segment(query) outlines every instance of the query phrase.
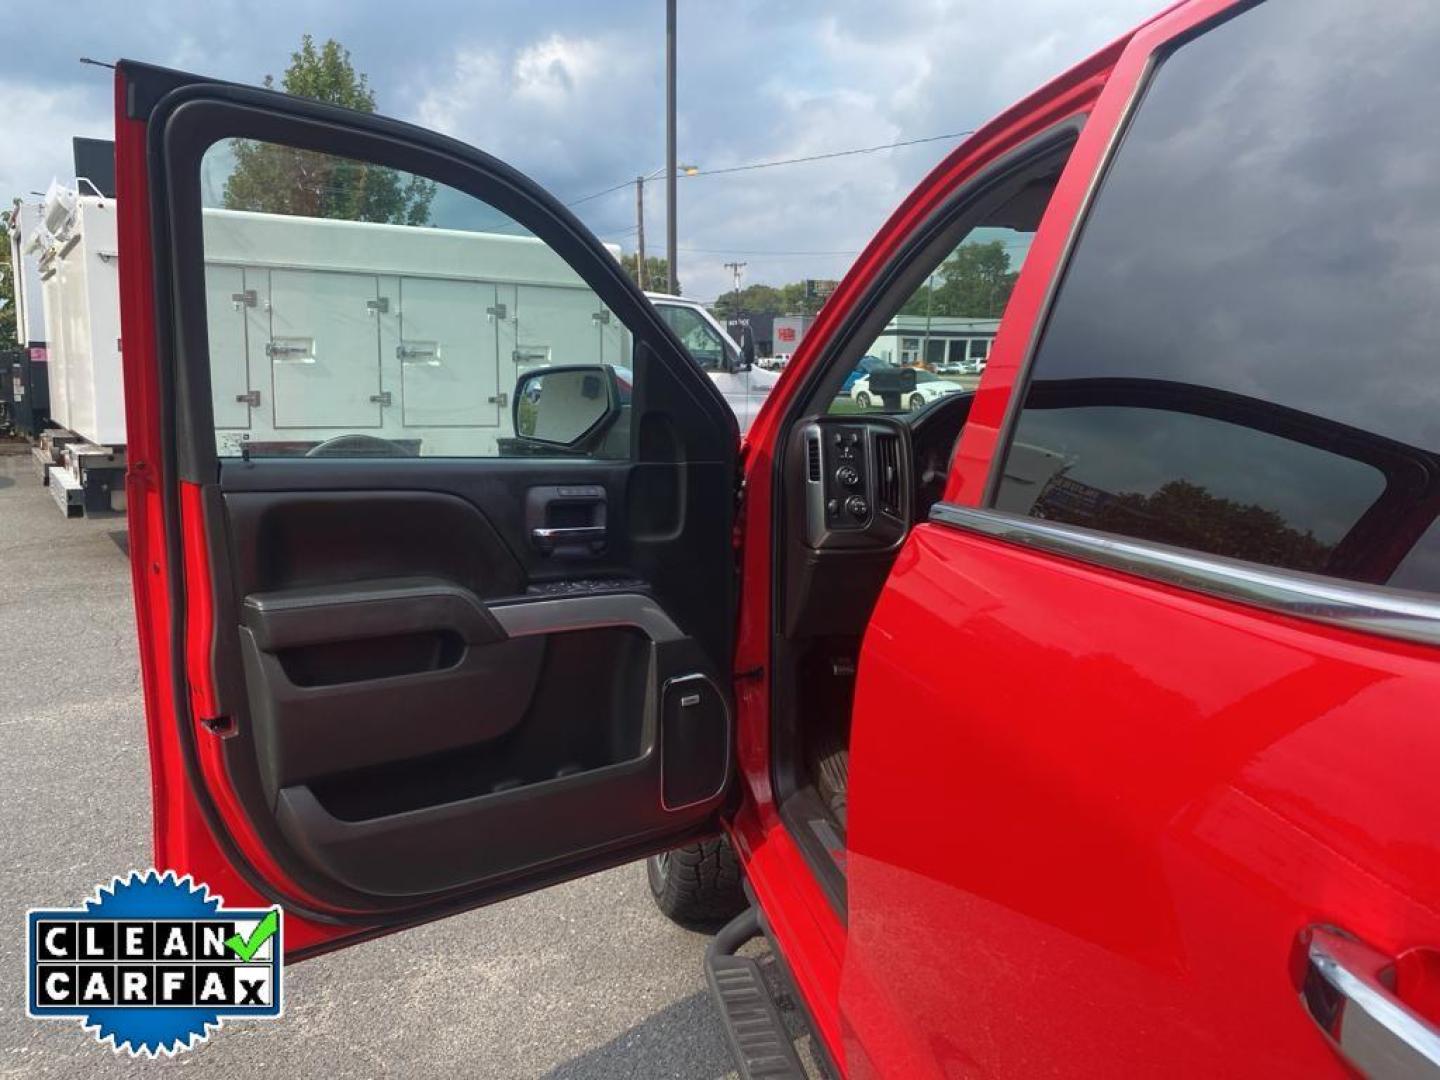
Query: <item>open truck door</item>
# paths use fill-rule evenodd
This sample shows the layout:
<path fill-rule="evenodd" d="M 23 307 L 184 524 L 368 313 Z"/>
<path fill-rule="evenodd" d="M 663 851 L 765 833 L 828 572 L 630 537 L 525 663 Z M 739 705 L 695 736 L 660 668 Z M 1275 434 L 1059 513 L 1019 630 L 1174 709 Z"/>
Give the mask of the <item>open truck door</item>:
<path fill-rule="evenodd" d="M 154 789 L 155 864 L 204 881 L 230 903 L 283 903 L 291 958 L 510 896 L 672 847 L 714 830 L 733 774 L 731 664 L 736 594 L 732 536 L 739 437 L 732 411 L 606 249 L 553 198 L 504 164 L 453 140 L 392 120 L 124 61 L 117 68 L 116 120 L 123 344 L 129 443 L 129 528 Z M 496 292 L 554 279 L 560 269 L 592 297 L 596 334 L 558 333 L 542 362 L 555 368 L 537 379 Z M 246 401 L 299 387 L 304 436 L 258 443 L 221 430 L 211 371 L 246 356 Z M 291 258 L 281 241 L 301 217 L 355 222 L 333 249 L 308 252 L 312 293 L 274 300 Z M 275 244 L 257 243 L 228 274 L 207 253 L 207 218 L 237 210 L 271 215 Z M 394 271 L 384 252 L 427 226 L 436 251 L 424 273 Z M 429 378 L 421 418 L 397 438 L 369 417 L 406 409 L 405 387 Z M 473 259 L 464 233 L 509 237 L 514 251 Z M 481 405 L 499 406 L 501 426 L 466 427 Z M 241 312 L 243 350 L 216 337 Z M 402 306 L 412 296 L 442 296 L 419 316 Z M 482 377 L 455 365 L 494 363 Z"/>

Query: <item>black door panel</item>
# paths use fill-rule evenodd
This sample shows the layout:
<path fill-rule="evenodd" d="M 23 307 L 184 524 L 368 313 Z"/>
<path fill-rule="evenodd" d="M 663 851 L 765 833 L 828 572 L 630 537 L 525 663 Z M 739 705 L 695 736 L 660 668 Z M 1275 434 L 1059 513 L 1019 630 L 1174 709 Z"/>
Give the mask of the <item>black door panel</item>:
<path fill-rule="evenodd" d="M 319 897 L 380 909 L 441 893 L 510 879 L 576 853 L 602 857 L 711 820 L 730 771 L 731 711 L 724 677 L 690 624 L 705 628 L 717 614 L 702 602 L 728 564 L 698 557 L 673 570 L 678 551 L 714 548 L 716 501 L 729 497 L 706 480 L 713 467 L 679 465 L 670 530 L 638 539 L 626 525 L 637 474 L 648 497 L 660 465 L 600 462 L 313 461 L 224 462 L 212 499 L 224 537 L 213 558 L 229 561 L 228 588 L 215 591 L 216 635 L 241 662 L 216 667 L 223 709 L 238 720 L 225 748 L 230 769 L 281 863 Z M 550 505 L 563 490 L 583 509 L 603 500 L 607 544 L 599 553 L 545 550 L 529 541 L 537 505 Z"/>

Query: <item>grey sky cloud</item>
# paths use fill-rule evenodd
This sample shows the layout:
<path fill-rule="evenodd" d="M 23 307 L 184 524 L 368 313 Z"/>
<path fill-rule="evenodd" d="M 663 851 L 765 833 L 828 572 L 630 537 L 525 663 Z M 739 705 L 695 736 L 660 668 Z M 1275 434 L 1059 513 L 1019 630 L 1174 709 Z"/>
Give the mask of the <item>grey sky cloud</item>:
<path fill-rule="evenodd" d="M 370 78 L 384 112 L 432 126 L 486 149 L 533 176 L 564 199 L 574 199 L 657 168 L 663 161 L 663 3 L 558 2 L 526 5 L 449 0 L 403 6 L 303 0 L 282 4 L 134 0 L 119 14 L 113 3 L 71 0 L 61 25 L 43 5 L 27 4 L 6 14 L 9 49 L 0 80 L 0 198 L 36 190 L 68 172 L 70 135 L 107 136 L 112 124 L 109 72 L 76 63 L 81 54 L 107 60 L 127 56 L 250 83 L 282 70 L 302 33 L 340 39 Z M 852 0 L 719 3 L 681 0 L 679 156 L 704 170 L 970 129 L 1157 10 L 1161 0 L 900 0 L 881 4 Z M 783 282 L 805 276 L 839 276 L 899 200 L 952 146 L 940 143 L 770 170 L 682 180 L 679 190 L 680 276 L 685 292 L 710 299 L 729 284 L 722 262 L 740 252 L 750 281 Z M 634 189 L 624 189 L 576 208 L 602 238 L 634 248 Z M 658 252 L 663 245 L 663 184 L 648 186 L 647 242 Z M 836 255 L 779 255 L 792 250 Z"/>

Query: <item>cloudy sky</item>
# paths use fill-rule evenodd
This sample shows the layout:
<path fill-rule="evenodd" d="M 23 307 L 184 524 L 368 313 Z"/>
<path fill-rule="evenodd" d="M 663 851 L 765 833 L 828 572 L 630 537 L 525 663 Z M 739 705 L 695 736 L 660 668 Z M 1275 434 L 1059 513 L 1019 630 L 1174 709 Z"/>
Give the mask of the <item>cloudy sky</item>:
<path fill-rule="evenodd" d="M 664 162 L 664 6 L 662 0 L 517 2 L 411 0 L 407 5 L 320 0 L 268 4 L 252 0 L 69 0 L 63 5 L 18 2 L 5 15 L 6 58 L 0 69 L 0 200 L 39 189 L 69 172 L 71 135 L 111 136 L 110 72 L 76 61 L 129 57 L 249 83 L 283 70 L 302 33 L 339 39 L 371 81 L 383 112 L 443 131 L 495 153 L 569 201 L 657 168 Z M 679 159 L 705 170 L 954 133 L 974 126 L 1164 5 L 1156 0 L 679 0 Z M 839 276 L 906 191 L 954 144 L 947 139 L 907 148 L 779 168 L 679 181 L 679 273 L 684 292 L 710 300 L 731 283 L 724 261 L 745 260 L 747 283 Z M 633 187 L 575 207 L 597 234 L 631 251 L 635 244 Z M 647 248 L 658 254 L 664 247 L 663 184 L 648 185 Z"/>

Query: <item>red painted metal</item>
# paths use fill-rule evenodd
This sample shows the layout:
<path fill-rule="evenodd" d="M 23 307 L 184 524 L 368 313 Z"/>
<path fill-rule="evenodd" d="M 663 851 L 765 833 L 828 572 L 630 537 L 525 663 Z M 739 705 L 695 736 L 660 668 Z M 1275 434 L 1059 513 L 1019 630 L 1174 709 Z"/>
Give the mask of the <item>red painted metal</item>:
<path fill-rule="evenodd" d="M 149 209 L 145 161 L 145 125 L 126 116 L 123 80 L 116 76 L 116 170 L 121 309 L 127 429 L 127 525 L 151 766 L 154 864 L 191 873 L 231 903 L 250 903 L 257 898 L 220 854 L 189 788 L 171 689 L 173 672 L 169 648 L 171 572 L 165 549 L 160 396 L 156 354 Z"/>
<path fill-rule="evenodd" d="M 161 416 L 146 154 L 146 124 L 127 116 L 124 71 L 116 75 L 116 171 L 121 310 L 127 429 L 127 525 L 151 766 L 154 866 L 189 874 L 233 905 L 264 905 L 270 903 L 237 870 L 208 826 L 186 762 L 172 689 L 171 632 L 172 573 L 183 573 L 186 583 L 186 680 L 196 719 L 213 718 L 215 698 L 209 653 L 212 636 L 212 617 L 199 488 L 181 484 L 182 567 L 171 568 L 166 551 Z M 208 792 L 219 796 L 218 808 L 231 835 L 242 838 L 241 849 L 270 881 L 303 898 L 263 850 L 233 795 L 219 753 L 218 736 L 203 729 L 194 733 L 202 777 Z M 309 922 L 291 913 L 287 919 L 286 952 L 314 948 L 349 932 L 330 924 Z"/>
<path fill-rule="evenodd" d="M 848 1075 L 1343 1075 L 1344 1070 L 1296 999 L 1300 932 L 1314 922 L 1338 925 L 1400 959 L 1399 976 L 1426 1014 L 1434 1014 L 1440 860 L 1431 825 L 1440 813 L 1432 723 L 1440 676 L 1433 652 L 1283 618 L 932 525 L 917 526 L 901 553 L 865 636 L 857 686 L 849 806 L 848 927 L 831 907 L 780 820 L 771 787 L 769 688 L 774 471 L 783 420 L 809 370 L 823 361 L 845 314 L 922 221 L 956 188 L 997 157 L 1069 116 L 1088 118 L 1015 289 L 949 477 L 947 499 L 978 504 L 1017 381 L 1082 206 L 1155 49 L 1232 5 L 1230 0 L 1191 0 L 1167 11 L 987 124 L 942 162 L 895 211 L 826 304 L 749 432 L 744 459 L 746 503 L 738 529 L 743 577 L 736 659 L 743 804 L 728 828 L 768 923 L 826 1046 Z M 132 555 L 155 789 L 157 865 L 194 869 L 233 900 L 254 900 L 209 832 L 187 785 L 170 692 L 167 570 L 164 549 L 143 126 L 127 119 L 117 110 Z M 187 662 L 197 716 L 216 704 L 208 673 L 207 573 L 198 489 L 184 493 Z M 233 836 L 266 877 L 289 888 L 231 799 L 214 737 L 200 740 L 200 769 Z M 335 929 L 294 920 L 301 945 L 334 940 Z"/>
<path fill-rule="evenodd" d="M 764 676 L 737 683 L 739 730 L 738 760 L 746 790 L 745 833 L 785 834 L 771 788 L 770 731 L 768 667 L 770 652 L 774 473 L 783 418 L 798 394 L 806 373 L 823 361 L 847 310 L 867 289 L 909 237 L 957 189 L 993 161 L 1064 120 L 1091 112 L 1127 39 L 1121 39 L 986 124 L 945 158 L 892 214 L 823 307 L 747 434 L 744 462 L 746 497 L 741 533 L 742 592 L 737 640 L 737 671 L 763 670 Z M 790 894 L 788 903 L 806 903 L 805 914 L 786 912 L 797 925 L 818 927 L 803 947 L 776 935 L 793 966 L 803 966 L 811 977 L 796 976 L 800 991 L 834 1060 L 843 1063 L 852 1049 L 837 1036 L 842 984 L 834 976 L 844 968 L 847 929 L 819 888 Z M 1044 294 L 1044 277 L 1053 272 L 1062 244 L 1051 239 L 1048 252 L 1037 237 L 1016 288 Z M 1007 388 L 992 359 L 983 382 L 996 416 L 1002 415 Z M 803 857 L 786 836 L 789 855 L 775 860 L 775 876 L 810 875 Z M 752 883 L 763 879 L 772 868 L 749 860 L 746 869 Z M 1023 341 L 1024 330 L 1011 328 L 1006 341 Z M 810 955 L 810 949 L 830 950 L 826 955 Z"/>
<path fill-rule="evenodd" d="M 874 614 L 858 675 L 849 803 L 849 936 L 841 993 L 848 1063 L 855 1075 L 1346 1075 L 1298 999 L 1294 952 L 1300 932 L 1316 922 L 1340 926 L 1390 955 L 1440 941 L 1437 757 L 1433 723 L 1440 673 L 1434 650 L 1382 641 L 1268 614 L 927 524 L 912 533 Z"/>
<path fill-rule="evenodd" d="M 936 526 L 919 525 L 905 544 L 867 630 L 858 671 L 848 802 L 849 927 L 840 993 L 845 1071 L 851 1076 L 1350 1076 L 1297 999 L 1302 931 L 1317 922 L 1339 926 L 1400 960 L 1417 1010 L 1435 1009 L 1433 946 L 1440 937 L 1440 854 L 1432 825 L 1440 811 L 1433 715 L 1440 679 L 1435 651 L 1320 627 Z M 1072 229 L 1102 160 L 1156 50 L 1234 5 L 1198 0 L 1168 11 L 1125 42 L 1068 165 L 1014 293 L 952 468 L 946 498 L 979 503 L 1006 412 Z"/>

